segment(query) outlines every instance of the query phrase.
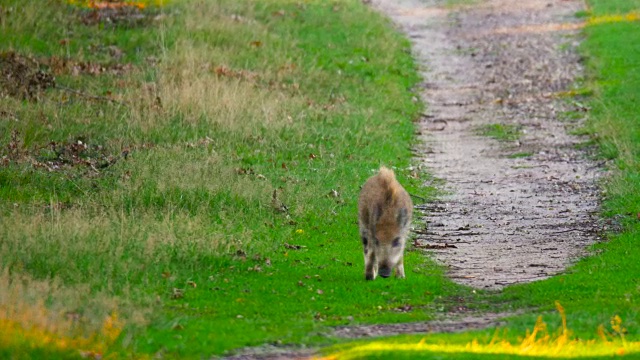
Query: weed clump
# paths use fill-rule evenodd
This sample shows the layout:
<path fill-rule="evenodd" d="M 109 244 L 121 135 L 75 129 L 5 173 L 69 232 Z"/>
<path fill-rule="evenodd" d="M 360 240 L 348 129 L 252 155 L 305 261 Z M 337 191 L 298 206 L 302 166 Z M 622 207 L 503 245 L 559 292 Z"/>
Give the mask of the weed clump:
<path fill-rule="evenodd" d="M 478 128 L 477 132 L 481 135 L 489 137 L 495 139 L 499 141 L 515 141 L 519 139 L 522 133 L 522 130 L 520 126 L 509 124 L 488 124 Z"/>
<path fill-rule="evenodd" d="M 58 142 L 52 141 L 45 146 L 32 149 L 25 148 L 18 132 L 13 130 L 9 143 L 0 150 L 0 165 L 7 166 L 12 163 L 16 164 L 29 163 L 36 169 L 43 169 L 49 172 L 63 172 L 73 169 L 87 169 L 88 174 L 97 174 L 102 170 L 115 164 L 121 157 L 109 153 L 102 145 L 93 144 L 89 144 L 80 139 L 73 141 L 68 141 Z M 124 151 L 122 157 L 126 156 L 128 152 Z"/>

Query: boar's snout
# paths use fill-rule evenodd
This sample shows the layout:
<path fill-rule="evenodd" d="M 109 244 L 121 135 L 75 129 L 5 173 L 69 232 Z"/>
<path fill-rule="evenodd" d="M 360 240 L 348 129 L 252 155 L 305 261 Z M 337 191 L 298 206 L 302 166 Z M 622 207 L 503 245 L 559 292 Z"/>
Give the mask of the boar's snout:
<path fill-rule="evenodd" d="M 388 278 L 391 274 L 391 268 L 387 266 L 381 266 L 379 269 L 379 275 L 384 278 Z"/>

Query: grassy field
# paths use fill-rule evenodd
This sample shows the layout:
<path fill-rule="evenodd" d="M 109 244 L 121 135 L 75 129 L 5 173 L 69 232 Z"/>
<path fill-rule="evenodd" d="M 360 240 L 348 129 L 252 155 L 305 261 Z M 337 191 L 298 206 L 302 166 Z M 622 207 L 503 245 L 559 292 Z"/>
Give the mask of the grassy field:
<path fill-rule="evenodd" d="M 603 186 L 607 192 L 603 213 L 624 228 L 593 248 L 593 254 L 564 274 L 542 282 L 511 287 L 498 294 L 472 291 L 449 282 L 433 262 L 413 250 L 406 255 L 407 279 L 365 282 L 356 219 L 356 199 L 359 187 L 380 165 L 391 166 L 411 193 L 429 197 L 433 191 L 419 187 L 428 175 L 410 168 L 414 126 L 423 106 L 414 100 L 413 88 L 419 80 L 409 53 L 409 43 L 394 32 L 390 23 L 355 0 L 333 1 L 151 1 L 121 8 L 89 9 L 83 1 L 0 0 L 0 358 L 148 357 L 200 358 L 259 344 L 328 345 L 337 341 L 326 336 L 331 325 L 427 320 L 447 313 L 462 300 L 467 307 L 497 311 L 525 310 L 497 334 L 492 330 L 428 337 L 400 337 L 363 349 L 349 343 L 325 350 L 342 358 L 399 356 L 433 358 L 454 354 L 459 358 L 514 358 L 506 349 L 521 343 L 540 350 L 532 356 L 547 356 L 546 349 L 571 345 L 580 350 L 561 356 L 601 354 L 595 347 L 633 352 L 640 333 L 638 307 L 640 280 L 638 202 L 640 126 L 636 122 L 640 60 L 637 22 L 595 22 L 587 28 L 583 50 L 588 62 L 588 85 L 592 90 L 589 131 L 614 173 Z M 592 0 L 588 19 L 640 9 L 640 1 Z M 609 340 L 589 347 L 580 340 L 601 339 L 599 333 Z M 550 337 L 526 338 L 527 328 Z M 535 324 L 539 314 L 549 327 Z"/>
<path fill-rule="evenodd" d="M 183 1 L 91 10 L 84 2 L 4 0 L 0 9 L 0 57 L 3 75 L 0 121 L 0 269 L 0 325 L 0 347 L 3 352 L 35 357 L 42 352 L 66 357 L 77 349 L 115 356 L 161 354 L 171 357 L 202 357 L 260 343 L 295 344 L 326 343 L 326 325 L 423 320 L 447 309 L 449 297 L 468 292 L 444 279 L 439 268 L 416 252 L 407 254 L 408 281 L 380 281 L 365 283 L 356 218 L 356 203 L 359 186 L 381 165 L 392 166 L 411 193 L 429 197 L 429 190 L 418 187 L 426 175 L 410 168 L 414 128 L 412 122 L 422 110 L 412 91 L 418 79 L 409 51 L 409 43 L 393 31 L 389 22 L 356 1 Z M 50 84 L 42 74 L 55 75 L 55 88 Z M 421 311 L 399 311 L 409 305 Z"/>

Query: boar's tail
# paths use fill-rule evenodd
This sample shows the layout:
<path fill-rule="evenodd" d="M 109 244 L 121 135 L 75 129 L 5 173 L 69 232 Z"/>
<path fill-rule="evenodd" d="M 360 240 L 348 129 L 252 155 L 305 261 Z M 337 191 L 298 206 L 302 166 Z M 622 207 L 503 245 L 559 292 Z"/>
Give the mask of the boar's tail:
<path fill-rule="evenodd" d="M 383 185 L 383 188 L 386 189 L 386 198 L 389 203 L 395 203 L 398 195 L 398 184 L 395 178 L 395 174 L 394 174 L 393 170 L 387 168 L 382 166 L 379 171 L 378 175 L 380 180 Z"/>

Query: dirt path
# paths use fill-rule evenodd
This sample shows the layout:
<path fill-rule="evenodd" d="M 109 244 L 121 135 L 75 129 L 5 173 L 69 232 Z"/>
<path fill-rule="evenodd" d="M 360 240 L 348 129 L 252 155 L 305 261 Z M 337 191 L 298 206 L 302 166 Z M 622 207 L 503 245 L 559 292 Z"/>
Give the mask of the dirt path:
<path fill-rule="evenodd" d="M 445 181 L 443 201 L 425 208 L 427 227 L 419 231 L 418 245 L 430 248 L 436 259 L 447 267 L 449 276 L 458 282 L 478 288 L 498 289 L 509 284 L 539 280 L 560 272 L 583 253 L 585 246 L 596 241 L 594 214 L 598 204 L 595 180 L 599 169 L 575 148 L 581 140 L 567 134 L 567 122 L 561 121 L 561 113 L 581 105 L 560 99 L 563 91 L 568 91 L 581 70 L 575 50 L 577 21 L 574 16 L 583 4 L 574 0 L 497 0 L 481 1 L 476 5 L 456 8 L 440 6 L 443 1 L 377 0 L 374 5 L 392 18 L 410 36 L 417 58 L 425 66 L 423 96 L 428 108 L 421 125 L 424 154 L 421 159 L 434 176 Z M 523 134 L 518 141 L 502 142 L 478 135 L 478 128 L 489 124 L 505 124 L 521 128 Z"/>
<path fill-rule="evenodd" d="M 597 240 L 595 214 L 598 204 L 598 190 L 595 183 L 600 169 L 575 148 L 582 140 L 568 134 L 568 128 L 577 124 L 560 120 L 566 110 L 579 110 L 581 105 L 562 99 L 559 95 L 570 88 L 581 71 L 575 49 L 577 44 L 576 31 L 580 26 L 573 16 L 584 4 L 576 0 L 488 0 L 464 7 L 443 6 L 446 0 L 373 0 L 372 5 L 390 17 L 411 39 L 415 55 L 424 68 L 422 97 L 429 108 L 421 123 L 420 137 L 424 145 L 419 154 L 420 160 L 435 177 L 445 181 L 440 186 L 446 193 L 439 203 L 424 206 L 426 227 L 418 230 L 417 245 L 423 247 L 448 269 L 449 276 L 458 282 L 478 288 L 499 289 L 510 284 L 539 280 L 560 272 L 584 253 L 585 247 Z M 408 333 L 454 332 L 500 325 L 503 314 L 465 315 L 423 323 L 354 326 L 335 328 L 334 336 L 358 338 Z M 310 357 L 314 350 L 264 347 L 243 352 L 232 359 L 285 359 Z M 523 134 L 517 141 L 501 142 L 479 135 L 477 129 L 486 124 L 505 124 L 519 127 Z"/>

